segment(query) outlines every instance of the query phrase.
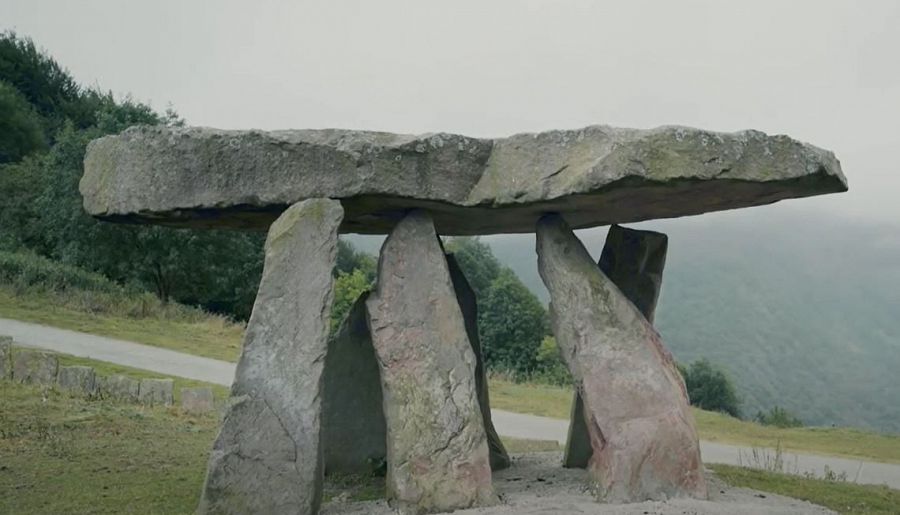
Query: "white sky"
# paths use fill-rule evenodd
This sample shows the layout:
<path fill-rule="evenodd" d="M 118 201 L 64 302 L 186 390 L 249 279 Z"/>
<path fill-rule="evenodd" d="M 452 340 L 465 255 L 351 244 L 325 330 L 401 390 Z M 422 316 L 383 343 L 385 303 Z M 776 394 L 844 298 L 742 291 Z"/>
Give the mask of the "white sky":
<path fill-rule="evenodd" d="M 617 2 L 492 0 L 408 1 L 129 1 L 125 0 L 81 1 L 0 0 L 0 29 L 13 29 L 45 48 L 80 81 L 134 97 L 162 110 L 170 102 L 189 124 L 229 128 L 353 128 L 408 132 L 447 131 L 483 137 L 599 123 L 644 128 L 673 123 L 725 131 L 749 128 L 788 135 L 835 151 L 850 181 L 851 193 L 801 201 L 803 206 L 867 220 L 900 221 L 900 175 L 895 171 L 900 135 L 900 1 L 621 1 Z"/>

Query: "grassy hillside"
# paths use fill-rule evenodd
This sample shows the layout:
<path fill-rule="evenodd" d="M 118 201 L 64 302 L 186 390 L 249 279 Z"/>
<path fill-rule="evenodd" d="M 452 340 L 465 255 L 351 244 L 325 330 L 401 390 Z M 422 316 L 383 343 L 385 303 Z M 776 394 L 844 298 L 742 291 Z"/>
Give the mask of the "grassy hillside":
<path fill-rule="evenodd" d="M 678 361 L 687 362 L 704 357 L 725 368 L 736 381 L 746 415 L 781 404 L 809 424 L 853 426 L 900 432 L 900 381 L 896 380 L 900 364 L 900 225 L 868 225 L 795 209 L 786 205 L 637 224 L 633 227 L 664 231 L 670 236 L 669 253 L 656 324 Z M 548 298 L 537 272 L 533 235 L 505 235 L 485 238 L 501 261 L 514 269 L 524 282 L 544 300 Z M 605 237 L 605 229 L 578 231 L 593 256 L 599 256 Z"/>

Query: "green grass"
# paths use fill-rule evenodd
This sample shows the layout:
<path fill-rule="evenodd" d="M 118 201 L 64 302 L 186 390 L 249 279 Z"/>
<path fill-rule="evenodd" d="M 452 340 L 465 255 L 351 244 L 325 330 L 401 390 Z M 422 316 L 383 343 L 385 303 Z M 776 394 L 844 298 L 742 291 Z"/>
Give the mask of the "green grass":
<path fill-rule="evenodd" d="M 900 435 L 887 435 L 849 428 L 824 428 L 812 427 L 783 429 L 740 420 L 723 414 L 693 409 L 701 439 L 718 442 L 755 447 L 774 447 L 779 444 L 785 451 L 811 453 L 890 463 L 900 463 Z M 489 381 L 491 406 L 498 409 L 562 419 L 569 419 L 573 391 L 566 387 L 532 384 L 520 384 L 493 377 Z"/>
<path fill-rule="evenodd" d="M 86 400 L 70 397 L 53 389 L 43 392 L 36 387 L 0 381 L 0 492 L 0 512 L 20 515 L 57 513 L 76 514 L 186 514 L 192 512 L 197 503 L 204 475 L 207 456 L 218 425 L 217 414 L 184 416 L 177 408 L 155 408 Z"/>
<path fill-rule="evenodd" d="M 201 315 L 183 308 L 174 309 L 175 315 L 170 316 L 160 312 L 153 316 L 135 318 L 115 314 L 87 312 L 81 304 L 72 302 L 71 292 L 56 300 L 47 292 L 16 292 L 9 287 L 0 287 L 0 317 L 6 317 L 107 336 L 233 362 L 238 358 L 244 327 L 213 315 Z M 781 429 L 740 420 L 717 413 L 694 410 L 700 437 L 710 441 L 757 447 L 773 447 L 780 444 L 785 451 L 821 454 L 891 463 L 900 463 L 900 436 L 879 434 L 850 428 L 797 428 Z M 572 393 L 569 388 L 549 385 L 516 383 L 495 377 L 490 380 L 491 403 L 493 408 L 568 420 Z"/>
<path fill-rule="evenodd" d="M 804 500 L 829 508 L 843 514 L 864 514 L 871 515 L 882 514 L 887 515 L 900 513 L 900 491 L 883 486 L 863 485 L 838 481 L 829 481 L 776 473 L 725 465 L 709 465 L 719 477 L 730 485 L 764 491 Z"/>
<path fill-rule="evenodd" d="M 227 361 L 236 361 L 239 355 L 244 327 L 224 318 L 210 315 L 205 316 L 164 318 L 160 317 L 131 318 L 98 312 L 94 313 L 72 307 L 68 303 L 50 301 L 47 293 L 32 293 L 16 294 L 9 288 L 0 288 L 0 317 L 9 318 L 121 339 Z"/>

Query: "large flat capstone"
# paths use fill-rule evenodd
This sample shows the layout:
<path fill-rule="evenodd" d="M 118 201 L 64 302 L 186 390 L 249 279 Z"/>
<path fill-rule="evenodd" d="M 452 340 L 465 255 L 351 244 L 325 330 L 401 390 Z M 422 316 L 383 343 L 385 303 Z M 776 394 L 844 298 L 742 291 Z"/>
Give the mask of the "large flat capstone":
<path fill-rule="evenodd" d="M 85 172 L 80 185 L 86 211 L 100 219 L 184 226 L 249 228 L 263 230 L 287 207 L 304 199 L 324 197 L 340 200 L 345 211 L 341 232 L 387 233 L 410 208 L 427 208 L 440 235 L 533 232 L 536 221 L 546 212 L 560 212 L 574 228 L 683 216 L 771 203 L 779 200 L 845 191 L 847 187 L 839 162 L 831 152 L 782 136 L 770 136 L 757 131 L 723 133 L 673 126 L 642 130 L 598 126 L 482 140 L 453 134 L 404 135 L 350 130 L 228 131 L 203 128 L 141 127 L 92 141 L 85 156 Z"/>

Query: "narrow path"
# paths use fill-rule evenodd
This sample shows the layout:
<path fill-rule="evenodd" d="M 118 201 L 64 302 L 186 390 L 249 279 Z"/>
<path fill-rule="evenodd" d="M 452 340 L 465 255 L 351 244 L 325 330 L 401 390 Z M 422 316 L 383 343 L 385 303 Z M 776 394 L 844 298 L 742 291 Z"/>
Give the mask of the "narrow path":
<path fill-rule="evenodd" d="M 0 335 L 11 335 L 19 345 L 39 348 L 190 379 L 228 386 L 233 380 L 235 364 L 127 341 L 8 319 L 0 318 Z M 900 465 L 888 464 L 809 454 L 784 453 L 786 471 L 793 473 L 813 472 L 822 477 L 826 467 L 837 474 L 845 473 L 849 481 L 873 484 L 884 484 L 900 490 Z M 492 416 L 495 427 L 500 434 L 509 437 L 556 441 L 565 444 L 569 421 L 492 409 Z M 701 451 L 704 462 L 751 466 L 755 465 L 749 458 L 752 448 L 701 441 Z M 774 450 L 768 449 L 768 453 L 773 454 Z"/>

